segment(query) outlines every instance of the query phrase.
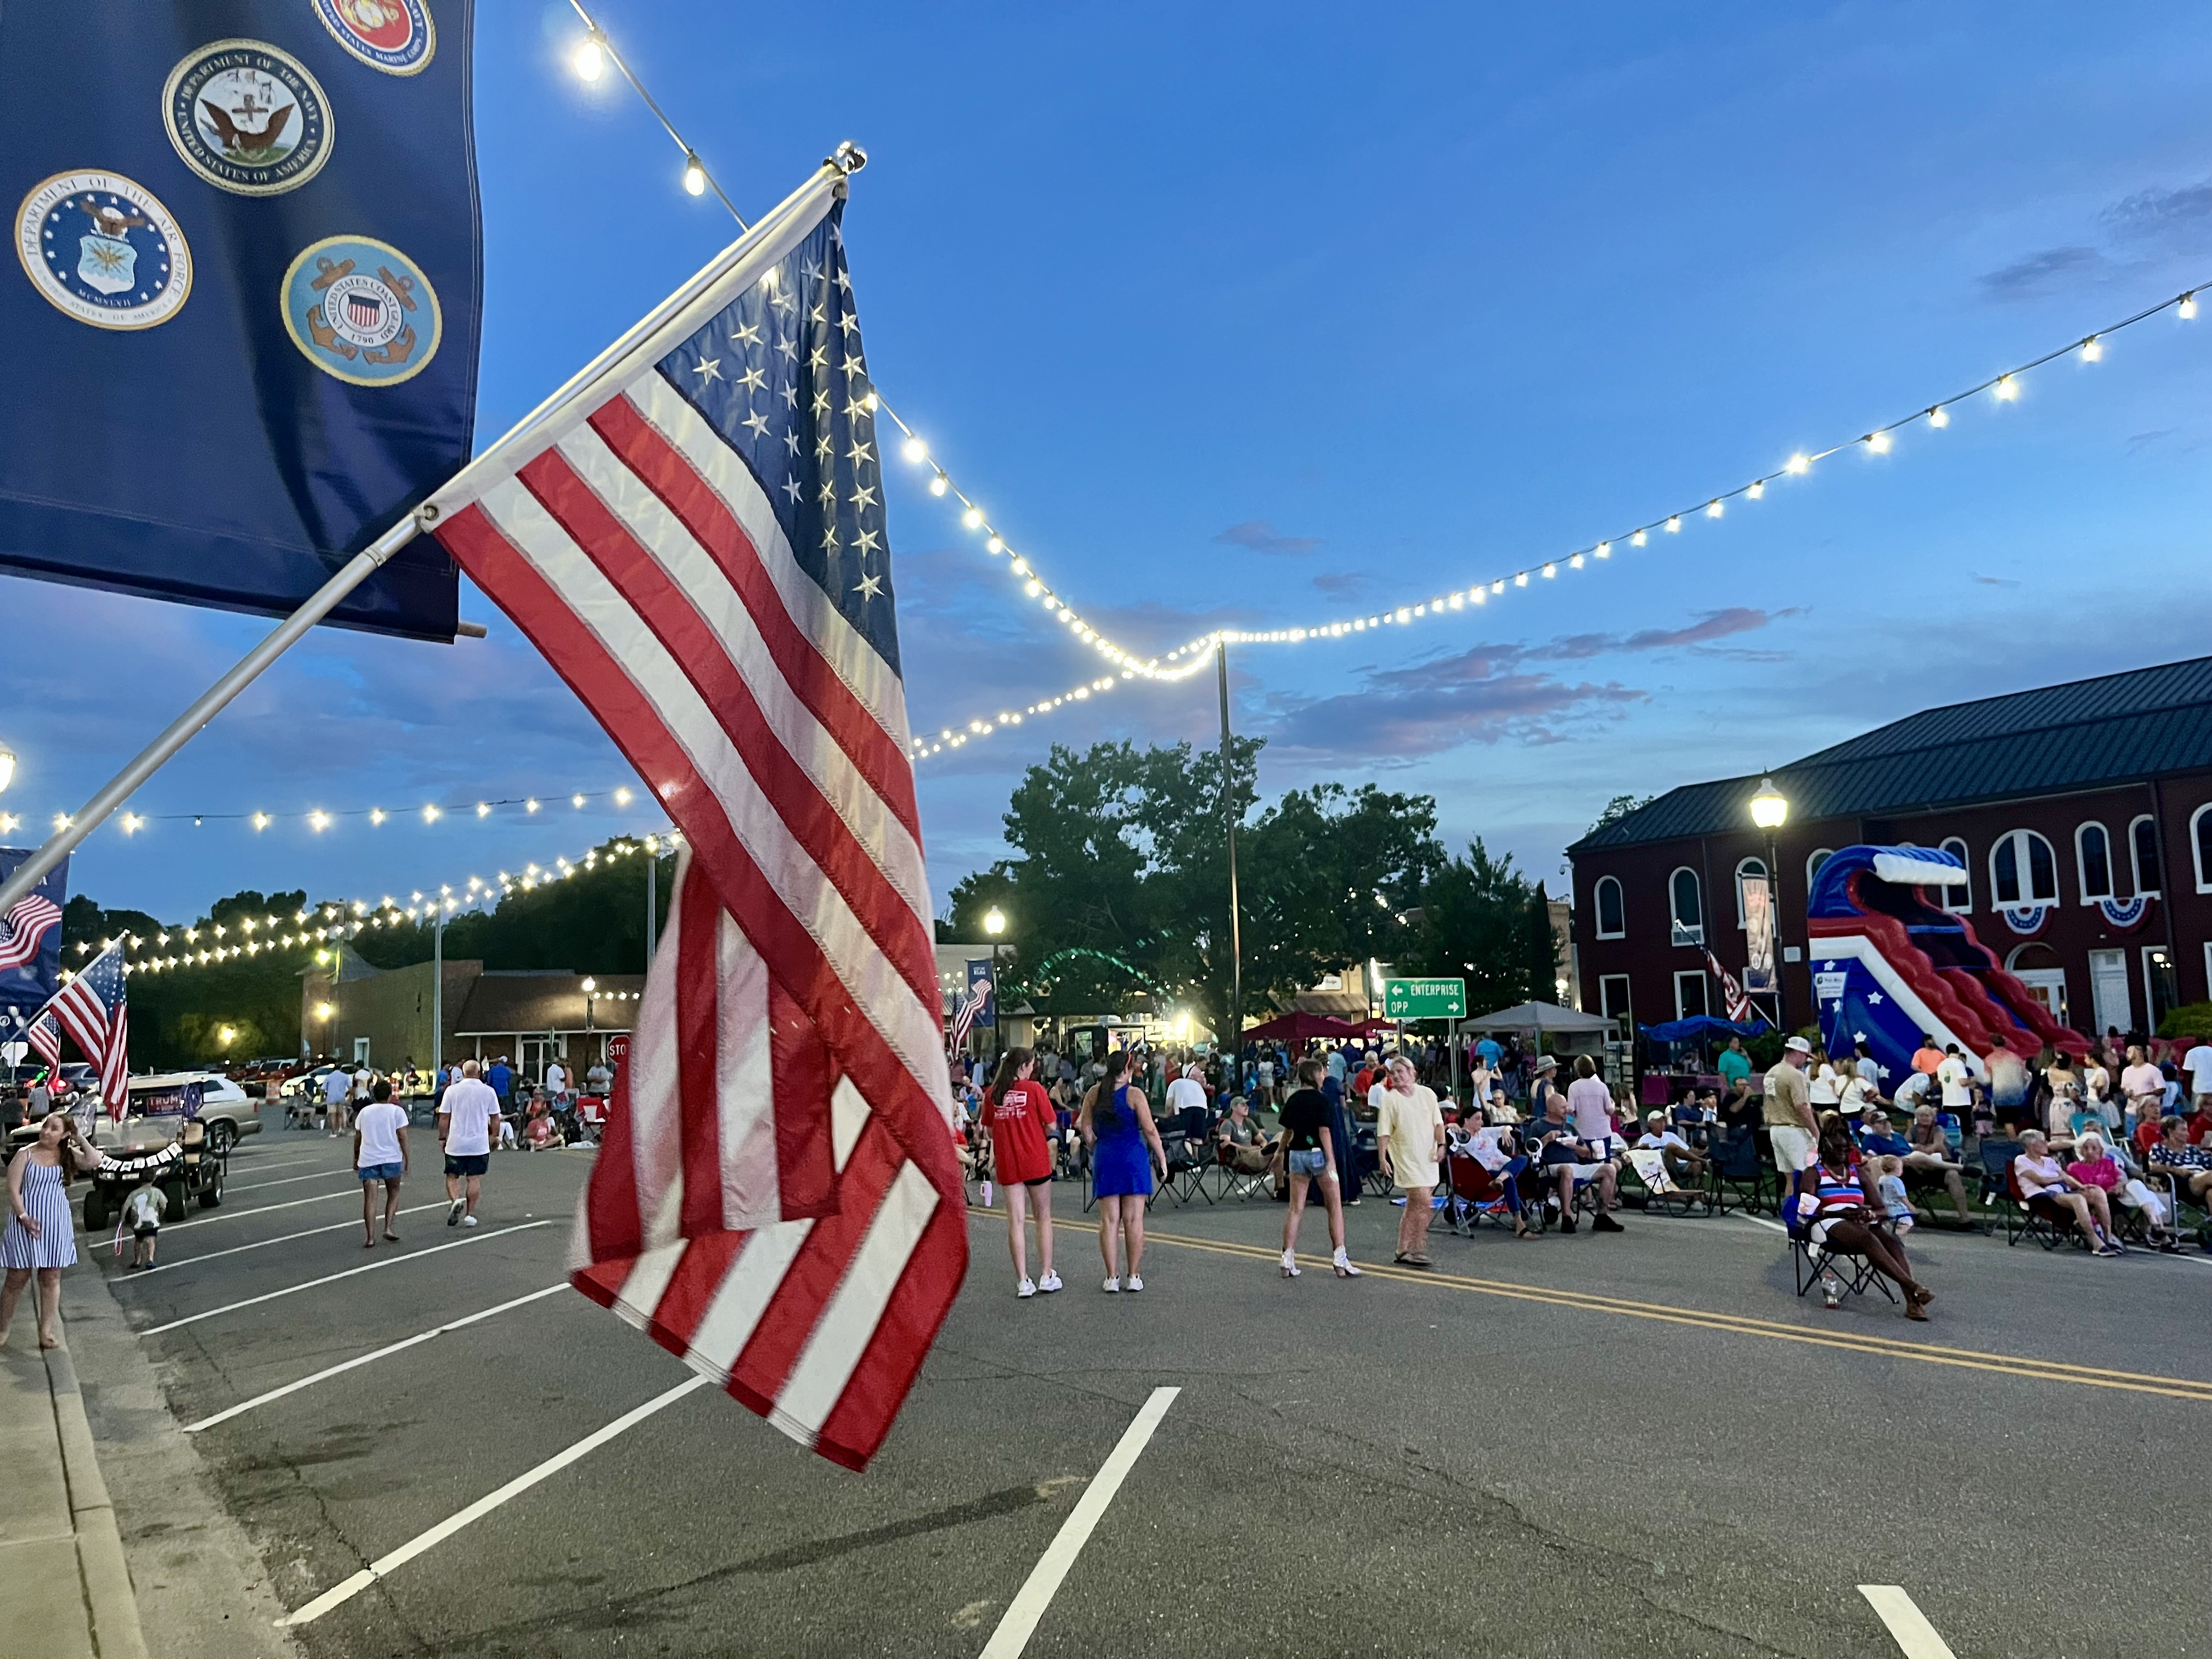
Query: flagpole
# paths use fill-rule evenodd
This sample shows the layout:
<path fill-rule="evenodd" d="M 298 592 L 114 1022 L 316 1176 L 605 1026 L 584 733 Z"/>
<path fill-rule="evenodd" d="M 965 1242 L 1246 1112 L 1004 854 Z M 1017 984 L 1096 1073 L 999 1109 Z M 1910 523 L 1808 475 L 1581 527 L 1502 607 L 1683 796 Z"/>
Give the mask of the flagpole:
<path fill-rule="evenodd" d="M 347 564 L 179 717 L 0 885 L 0 913 L 25 895 L 249 684 L 407 544 L 437 521 L 440 504 L 496 458 L 501 462 L 519 444 L 539 436 L 550 420 L 641 342 L 681 319 L 703 293 L 726 276 L 737 258 L 782 235 L 823 188 L 842 193 L 847 178 L 866 164 L 865 153 L 845 143 L 804 184 L 506 434 Z"/>

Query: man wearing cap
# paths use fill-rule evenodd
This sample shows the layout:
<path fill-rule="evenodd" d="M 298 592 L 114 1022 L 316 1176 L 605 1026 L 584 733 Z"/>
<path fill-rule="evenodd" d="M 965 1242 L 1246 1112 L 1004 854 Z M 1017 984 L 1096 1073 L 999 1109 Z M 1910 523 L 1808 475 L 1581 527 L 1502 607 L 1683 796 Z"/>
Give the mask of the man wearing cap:
<path fill-rule="evenodd" d="M 1793 1195 L 1796 1173 L 1813 1166 L 1816 1158 L 1817 1126 L 1811 1107 L 1809 1083 L 1803 1071 L 1811 1054 L 1811 1044 L 1801 1036 L 1789 1037 L 1781 1060 L 1765 1074 L 1763 1114 L 1785 1200 Z"/>

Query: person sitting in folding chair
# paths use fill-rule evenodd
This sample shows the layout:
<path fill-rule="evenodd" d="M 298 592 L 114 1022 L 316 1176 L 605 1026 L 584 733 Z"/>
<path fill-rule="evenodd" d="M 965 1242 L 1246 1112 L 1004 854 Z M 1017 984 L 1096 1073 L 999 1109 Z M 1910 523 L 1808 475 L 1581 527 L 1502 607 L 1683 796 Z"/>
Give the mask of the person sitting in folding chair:
<path fill-rule="evenodd" d="M 2104 1188 L 2086 1184 L 2070 1175 L 2051 1153 L 2046 1135 L 2032 1127 L 2021 1134 L 2021 1152 L 2013 1161 L 2013 1176 L 2024 1204 L 2054 1225 L 2070 1218 L 2099 1256 L 2113 1257 L 2124 1254 L 2113 1232 L 2109 1203 Z"/>
<path fill-rule="evenodd" d="M 1571 1235 L 1575 1231 L 1574 1196 L 1577 1187 L 1595 1182 L 1601 1206 L 1591 1224 L 1595 1232 L 1619 1232 L 1627 1231 L 1609 1214 L 1615 1204 L 1616 1177 L 1607 1144 L 1587 1144 L 1577 1138 L 1576 1126 L 1566 1119 L 1566 1096 L 1553 1090 L 1547 1097 L 1544 1115 L 1531 1121 L 1527 1133 L 1540 1143 L 1538 1158 L 1547 1179 L 1556 1182 L 1561 1232 Z"/>
<path fill-rule="evenodd" d="M 1904 1294 L 1906 1317 L 1923 1322 L 1933 1294 L 1916 1280 L 1903 1245 L 1878 1225 L 1884 1215 L 1878 1200 L 1862 1186 L 1848 1125 L 1832 1111 L 1824 1115 L 1813 1169 L 1802 1172 L 1796 1201 L 1809 1243 L 1833 1255 L 1862 1257 L 1879 1273 L 1896 1284 Z M 1831 1287 L 1824 1294 L 1825 1306 L 1835 1310 L 1840 1298 Z"/>
<path fill-rule="evenodd" d="M 1273 1158 L 1274 1144 L 1250 1110 L 1248 1100 L 1241 1097 L 1233 1099 L 1230 1114 L 1220 1121 L 1216 1129 L 1217 1157 L 1233 1178 L 1231 1190 L 1238 1197 L 1258 1189 L 1268 1171 Z"/>
<path fill-rule="evenodd" d="M 1637 1149 L 1659 1152 L 1667 1172 L 1679 1187 L 1702 1188 L 1705 1181 L 1705 1159 L 1678 1131 L 1669 1127 L 1665 1111 L 1656 1108 L 1645 1114 L 1645 1132 L 1637 1142 Z"/>

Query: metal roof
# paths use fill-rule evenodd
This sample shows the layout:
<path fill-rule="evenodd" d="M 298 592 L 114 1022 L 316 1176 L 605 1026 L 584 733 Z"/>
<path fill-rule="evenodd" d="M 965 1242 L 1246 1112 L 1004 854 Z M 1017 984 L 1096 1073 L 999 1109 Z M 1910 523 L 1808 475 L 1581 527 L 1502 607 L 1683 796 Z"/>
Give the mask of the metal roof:
<path fill-rule="evenodd" d="M 2212 658 L 2203 658 L 1925 710 L 1806 757 L 1771 773 L 1799 820 L 1905 812 L 2140 781 L 2154 775 L 2212 768 Z M 1679 787 L 1571 845 L 1570 854 L 1742 830 L 1749 824 L 1749 805 L 1762 774 Z"/>

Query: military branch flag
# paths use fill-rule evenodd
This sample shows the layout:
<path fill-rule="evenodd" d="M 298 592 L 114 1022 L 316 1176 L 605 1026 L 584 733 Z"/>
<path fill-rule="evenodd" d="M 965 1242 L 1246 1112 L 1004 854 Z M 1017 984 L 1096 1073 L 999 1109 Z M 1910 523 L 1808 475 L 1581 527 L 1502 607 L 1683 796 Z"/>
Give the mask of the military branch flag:
<path fill-rule="evenodd" d="M 1710 971 L 1718 979 L 1722 987 L 1728 1019 L 1739 1024 L 1747 1024 L 1756 1017 L 1754 1006 L 1738 979 L 1723 967 L 1709 948 L 1706 954 Z"/>
<path fill-rule="evenodd" d="M 121 940 L 105 951 L 65 985 L 55 997 L 48 1011 L 89 1061 L 99 1079 L 101 1095 L 112 1115 L 118 1117 L 126 1097 L 128 1028 L 127 998 Z"/>
<path fill-rule="evenodd" d="M 959 1285 L 967 1246 L 908 733 L 871 393 L 840 230 L 842 175 L 829 167 L 431 502 L 439 541 L 545 653 L 653 789 L 684 835 L 677 885 L 599 1160 L 578 1214 L 573 1282 L 823 1456 L 859 1469 L 879 1446 Z"/>

